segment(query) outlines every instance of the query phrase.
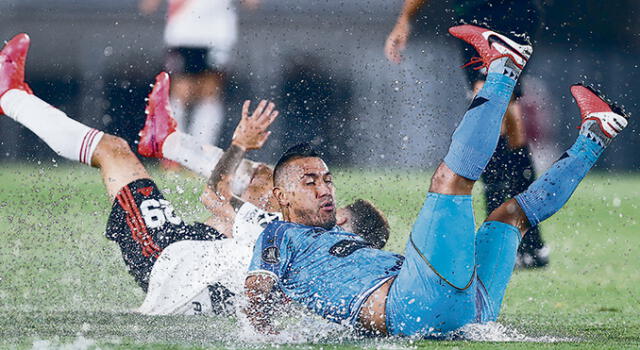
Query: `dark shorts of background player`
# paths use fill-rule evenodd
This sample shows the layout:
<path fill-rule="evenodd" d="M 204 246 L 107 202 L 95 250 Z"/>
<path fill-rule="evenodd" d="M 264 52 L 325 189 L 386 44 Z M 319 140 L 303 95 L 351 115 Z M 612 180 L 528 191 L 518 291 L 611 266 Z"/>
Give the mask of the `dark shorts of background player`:
<path fill-rule="evenodd" d="M 163 196 L 153 181 L 149 179 L 139 179 L 129 184 L 121 189 L 115 199 L 107 225 L 106 234 L 107 238 L 114 241 L 119 245 L 126 265 L 130 273 L 145 292 L 148 288 L 150 274 L 153 266 L 163 249 L 175 242 L 186 240 L 200 240 L 207 241 L 223 239 L 223 235 L 211 227 L 201 223 L 187 224 L 173 214 L 173 207 Z"/>
<path fill-rule="evenodd" d="M 194 47 L 173 47 L 168 49 L 165 64 L 165 69 L 171 74 L 176 74 L 197 75 L 208 72 L 209 73 L 222 73 L 222 66 L 217 62 L 210 62 L 210 51 L 216 48 Z"/>

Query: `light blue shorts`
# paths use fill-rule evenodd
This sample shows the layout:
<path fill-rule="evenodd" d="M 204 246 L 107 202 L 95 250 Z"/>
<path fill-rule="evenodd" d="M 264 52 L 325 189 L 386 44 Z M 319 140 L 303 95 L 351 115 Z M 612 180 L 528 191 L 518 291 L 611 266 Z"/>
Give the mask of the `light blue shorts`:
<path fill-rule="evenodd" d="M 455 330 L 469 323 L 492 321 L 497 318 L 504 292 L 512 271 L 520 235 L 515 227 L 500 222 L 486 222 L 476 235 L 471 196 L 460 196 L 429 193 L 414 226 L 405 250 L 405 261 L 389 292 L 386 305 L 387 327 L 389 334 L 400 336 L 435 336 Z"/>

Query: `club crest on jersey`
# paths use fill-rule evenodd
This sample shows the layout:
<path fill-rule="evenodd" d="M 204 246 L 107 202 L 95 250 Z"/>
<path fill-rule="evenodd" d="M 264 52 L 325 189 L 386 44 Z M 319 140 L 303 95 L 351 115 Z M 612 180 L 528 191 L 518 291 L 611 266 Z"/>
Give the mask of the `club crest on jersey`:
<path fill-rule="evenodd" d="M 150 186 L 146 186 L 148 187 L 145 187 L 137 189 L 137 192 L 145 196 L 146 197 L 150 196 L 153 190 L 154 189 Z"/>
<path fill-rule="evenodd" d="M 276 246 L 272 246 L 264 249 L 262 253 L 262 260 L 265 262 L 272 264 L 277 264 L 279 261 L 279 250 Z"/>

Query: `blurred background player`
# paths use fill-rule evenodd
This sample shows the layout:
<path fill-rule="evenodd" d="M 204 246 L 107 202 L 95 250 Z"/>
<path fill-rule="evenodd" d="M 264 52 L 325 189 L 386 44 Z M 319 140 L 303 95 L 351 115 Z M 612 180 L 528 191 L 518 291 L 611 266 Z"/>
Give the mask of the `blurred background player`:
<path fill-rule="evenodd" d="M 217 144 L 224 125 L 224 109 L 221 95 L 224 87 L 224 70 L 231 56 L 231 51 L 237 40 L 237 18 L 234 0 L 168 0 L 168 7 L 164 38 L 167 49 L 165 68 L 172 76 L 172 106 L 179 129 L 187 132 L 207 144 Z M 140 0 L 139 6 L 141 13 L 150 14 L 158 10 L 162 0 Z M 258 0 L 242 1 L 249 7 L 255 7 Z"/>
<path fill-rule="evenodd" d="M 516 98 L 522 97 L 522 88 L 519 82 L 514 91 L 514 96 L 507 109 L 500 133 L 500 138 L 495 152 L 482 176 L 484 184 L 487 215 L 492 212 L 508 199 L 525 190 L 536 178 L 527 141 L 527 135 L 521 107 Z M 455 21 L 462 21 L 466 23 L 485 23 L 494 30 L 505 33 L 513 32 L 522 33 L 533 39 L 540 25 L 542 9 L 539 0 L 451 0 Z M 405 0 L 401 13 L 392 31 L 387 38 L 384 49 L 386 57 L 394 63 L 399 63 L 403 60 L 402 52 L 405 48 L 411 31 L 411 23 L 419 10 L 426 4 L 429 0 Z M 545 245 L 540 233 L 540 229 L 537 225 L 531 229 L 523 239 L 519 248 L 516 267 L 531 268 L 543 267 L 548 264 L 549 249 Z M 486 70 L 477 68 L 472 70 L 464 70 L 475 96 L 484 83 Z M 477 63 L 477 58 L 473 57 L 473 51 L 463 45 L 460 46 L 464 60 L 469 65 Z"/>

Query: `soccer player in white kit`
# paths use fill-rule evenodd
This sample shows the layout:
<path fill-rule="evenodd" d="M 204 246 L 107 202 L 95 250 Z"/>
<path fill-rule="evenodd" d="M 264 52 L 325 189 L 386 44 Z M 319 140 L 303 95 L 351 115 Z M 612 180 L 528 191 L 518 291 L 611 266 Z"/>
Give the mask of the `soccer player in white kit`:
<path fill-rule="evenodd" d="M 196 137 L 202 142 L 216 144 L 222 131 L 224 119 L 224 110 L 221 97 L 224 81 L 224 70 L 230 59 L 231 51 L 237 40 L 237 16 L 233 0 L 168 0 L 168 10 L 164 35 L 167 52 L 165 68 L 173 77 L 172 98 L 172 107 L 180 129 Z M 156 11 L 162 0 L 141 0 L 139 6 L 142 13 L 149 14 Z"/>

